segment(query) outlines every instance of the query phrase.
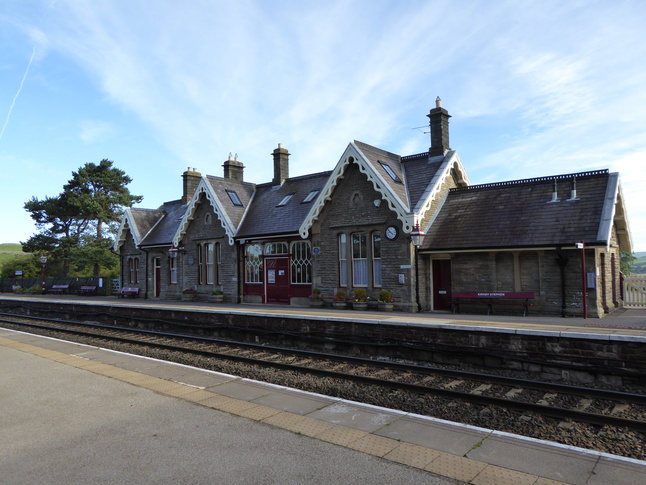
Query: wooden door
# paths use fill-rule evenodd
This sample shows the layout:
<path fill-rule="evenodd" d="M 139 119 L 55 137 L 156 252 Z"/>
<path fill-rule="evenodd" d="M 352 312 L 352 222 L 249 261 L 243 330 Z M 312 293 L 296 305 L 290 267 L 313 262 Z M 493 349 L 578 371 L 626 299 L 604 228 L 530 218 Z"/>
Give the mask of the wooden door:
<path fill-rule="evenodd" d="M 266 303 L 288 304 L 290 297 L 289 292 L 290 288 L 289 271 L 289 258 L 285 257 L 279 258 L 265 258 Z"/>
<path fill-rule="evenodd" d="M 433 310 L 451 310 L 451 260 L 433 260 L 432 268 L 433 274 Z"/>

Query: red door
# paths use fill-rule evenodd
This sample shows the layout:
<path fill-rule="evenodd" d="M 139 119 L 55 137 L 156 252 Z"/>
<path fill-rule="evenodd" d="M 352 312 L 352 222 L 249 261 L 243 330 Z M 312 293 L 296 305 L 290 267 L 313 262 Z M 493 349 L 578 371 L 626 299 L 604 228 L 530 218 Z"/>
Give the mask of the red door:
<path fill-rule="evenodd" d="M 266 303 L 271 303 L 288 304 L 290 298 L 289 291 L 290 287 L 289 280 L 289 258 L 284 257 L 282 258 L 267 258 L 264 260 L 265 264 L 266 298 Z"/>
<path fill-rule="evenodd" d="M 433 310 L 451 310 L 451 264 L 450 260 L 433 260 L 433 264 L 432 268 L 433 272 Z"/>

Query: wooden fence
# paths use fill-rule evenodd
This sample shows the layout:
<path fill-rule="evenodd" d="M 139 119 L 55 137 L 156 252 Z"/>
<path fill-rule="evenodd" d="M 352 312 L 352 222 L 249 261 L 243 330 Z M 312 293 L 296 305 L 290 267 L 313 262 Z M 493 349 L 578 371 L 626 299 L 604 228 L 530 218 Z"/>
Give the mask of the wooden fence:
<path fill-rule="evenodd" d="M 624 306 L 628 308 L 646 308 L 646 274 L 632 274 L 630 275 L 624 275 L 623 280 Z"/>

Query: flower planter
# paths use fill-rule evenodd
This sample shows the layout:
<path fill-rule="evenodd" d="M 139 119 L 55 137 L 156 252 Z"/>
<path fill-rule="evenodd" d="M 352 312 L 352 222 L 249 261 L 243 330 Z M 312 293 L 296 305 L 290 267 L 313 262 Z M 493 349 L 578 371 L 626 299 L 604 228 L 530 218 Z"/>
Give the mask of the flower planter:
<path fill-rule="evenodd" d="M 323 307 L 324 305 L 324 301 L 319 299 L 311 299 L 309 302 L 309 306 L 312 307 Z"/>
<path fill-rule="evenodd" d="M 347 307 L 347 302 L 343 301 L 334 301 L 333 304 L 333 308 L 336 309 L 346 309 Z"/>
<path fill-rule="evenodd" d="M 378 304 L 378 309 L 379 311 L 390 312 L 394 311 L 394 304 L 392 303 L 387 303 L 381 302 L 379 303 Z"/>
<path fill-rule="evenodd" d="M 211 297 L 210 301 L 213 303 L 222 303 L 224 298 L 224 295 L 211 295 Z"/>
<path fill-rule="evenodd" d="M 181 297 L 181 301 L 185 301 L 189 302 L 191 301 L 195 301 L 197 296 L 196 294 L 182 294 Z"/>
<path fill-rule="evenodd" d="M 352 302 L 352 308 L 353 310 L 364 311 L 368 309 L 368 302 Z"/>

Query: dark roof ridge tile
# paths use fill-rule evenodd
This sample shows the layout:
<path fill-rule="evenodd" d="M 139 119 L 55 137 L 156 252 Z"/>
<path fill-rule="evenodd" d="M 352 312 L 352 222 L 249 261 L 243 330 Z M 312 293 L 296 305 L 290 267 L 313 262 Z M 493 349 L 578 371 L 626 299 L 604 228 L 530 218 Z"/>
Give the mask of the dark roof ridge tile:
<path fill-rule="evenodd" d="M 451 188 L 449 192 L 462 192 L 482 189 L 502 187 L 507 186 L 528 184 L 545 182 L 559 180 L 568 180 L 574 178 L 579 178 L 609 174 L 609 169 L 602 169 L 591 171 L 557 175 L 547 176 L 525 179 L 497 182 L 486 184 L 473 185 L 461 187 Z"/>

